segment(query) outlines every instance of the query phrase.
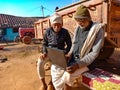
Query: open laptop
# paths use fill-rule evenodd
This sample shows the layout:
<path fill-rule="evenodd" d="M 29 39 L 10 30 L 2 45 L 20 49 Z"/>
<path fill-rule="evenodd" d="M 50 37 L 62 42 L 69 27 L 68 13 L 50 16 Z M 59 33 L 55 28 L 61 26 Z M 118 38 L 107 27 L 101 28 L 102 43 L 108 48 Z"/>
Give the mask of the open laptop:
<path fill-rule="evenodd" d="M 54 48 L 47 47 L 48 55 L 48 56 L 51 60 L 52 64 L 54 64 L 64 69 L 66 68 L 67 64 L 65 55 L 64 50 L 62 50 Z"/>

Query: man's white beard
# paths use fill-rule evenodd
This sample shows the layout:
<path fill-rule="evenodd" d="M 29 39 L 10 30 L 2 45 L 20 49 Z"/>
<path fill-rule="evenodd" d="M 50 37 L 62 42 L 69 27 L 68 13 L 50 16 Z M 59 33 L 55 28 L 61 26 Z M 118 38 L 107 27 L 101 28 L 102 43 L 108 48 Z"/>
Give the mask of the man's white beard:
<path fill-rule="evenodd" d="M 81 29 L 84 30 L 85 30 L 85 27 L 80 26 Z"/>

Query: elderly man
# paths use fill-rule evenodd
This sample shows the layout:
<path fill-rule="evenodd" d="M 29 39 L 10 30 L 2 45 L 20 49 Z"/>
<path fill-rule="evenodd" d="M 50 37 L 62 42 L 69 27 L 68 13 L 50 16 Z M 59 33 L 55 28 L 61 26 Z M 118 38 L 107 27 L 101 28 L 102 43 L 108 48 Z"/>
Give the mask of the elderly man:
<path fill-rule="evenodd" d="M 48 90 L 47 87 L 46 83 L 45 82 L 45 74 L 44 67 L 45 63 L 49 60 L 49 57 L 47 57 L 47 51 L 46 47 L 51 47 L 63 50 L 65 50 L 66 55 L 68 53 L 70 49 L 72 44 L 70 36 L 68 32 L 69 31 L 61 27 L 63 26 L 62 17 L 58 14 L 56 13 L 50 17 L 50 19 L 51 27 L 47 29 L 45 33 L 44 32 L 43 43 L 43 53 L 41 54 L 39 60 L 38 58 L 37 68 L 38 74 L 40 79 L 42 83 L 42 85 L 40 89 L 41 90 Z M 50 84 L 52 84 L 51 82 Z"/>
<path fill-rule="evenodd" d="M 104 32 L 102 28 L 102 24 L 98 23 L 92 21 L 91 18 L 90 14 L 87 8 L 83 5 L 82 5 L 78 7 L 75 13 L 74 18 L 77 23 L 78 24 L 74 34 L 71 50 L 70 51 L 66 56 L 70 60 L 72 59 L 73 62 L 69 62 L 67 67 L 66 70 L 58 69 L 56 71 L 56 67 L 54 66 L 52 66 L 51 71 L 53 84 L 56 90 L 71 90 L 71 87 L 69 86 L 73 86 L 74 82 L 73 84 L 74 79 L 80 76 L 83 72 L 93 69 L 91 66 L 93 62 L 97 57 L 99 54 L 99 53 L 104 41 Z"/>

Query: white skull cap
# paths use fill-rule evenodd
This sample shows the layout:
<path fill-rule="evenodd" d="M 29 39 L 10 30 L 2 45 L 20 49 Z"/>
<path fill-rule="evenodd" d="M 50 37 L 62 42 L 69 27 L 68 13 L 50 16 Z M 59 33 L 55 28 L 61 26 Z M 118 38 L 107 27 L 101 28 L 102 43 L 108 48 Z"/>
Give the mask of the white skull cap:
<path fill-rule="evenodd" d="M 62 24 L 62 16 L 57 13 L 53 14 L 50 18 L 50 23 L 53 24 L 58 23 Z"/>

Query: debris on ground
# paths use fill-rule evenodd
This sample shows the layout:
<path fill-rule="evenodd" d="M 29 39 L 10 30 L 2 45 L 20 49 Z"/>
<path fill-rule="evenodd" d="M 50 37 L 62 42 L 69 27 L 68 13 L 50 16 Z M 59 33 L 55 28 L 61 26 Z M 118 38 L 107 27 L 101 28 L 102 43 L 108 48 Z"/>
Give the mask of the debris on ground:
<path fill-rule="evenodd" d="M 7 61 L 7 57 L 3 55 L 0 55 L 0 63 L 2 63 L 6 61 Z"/>

